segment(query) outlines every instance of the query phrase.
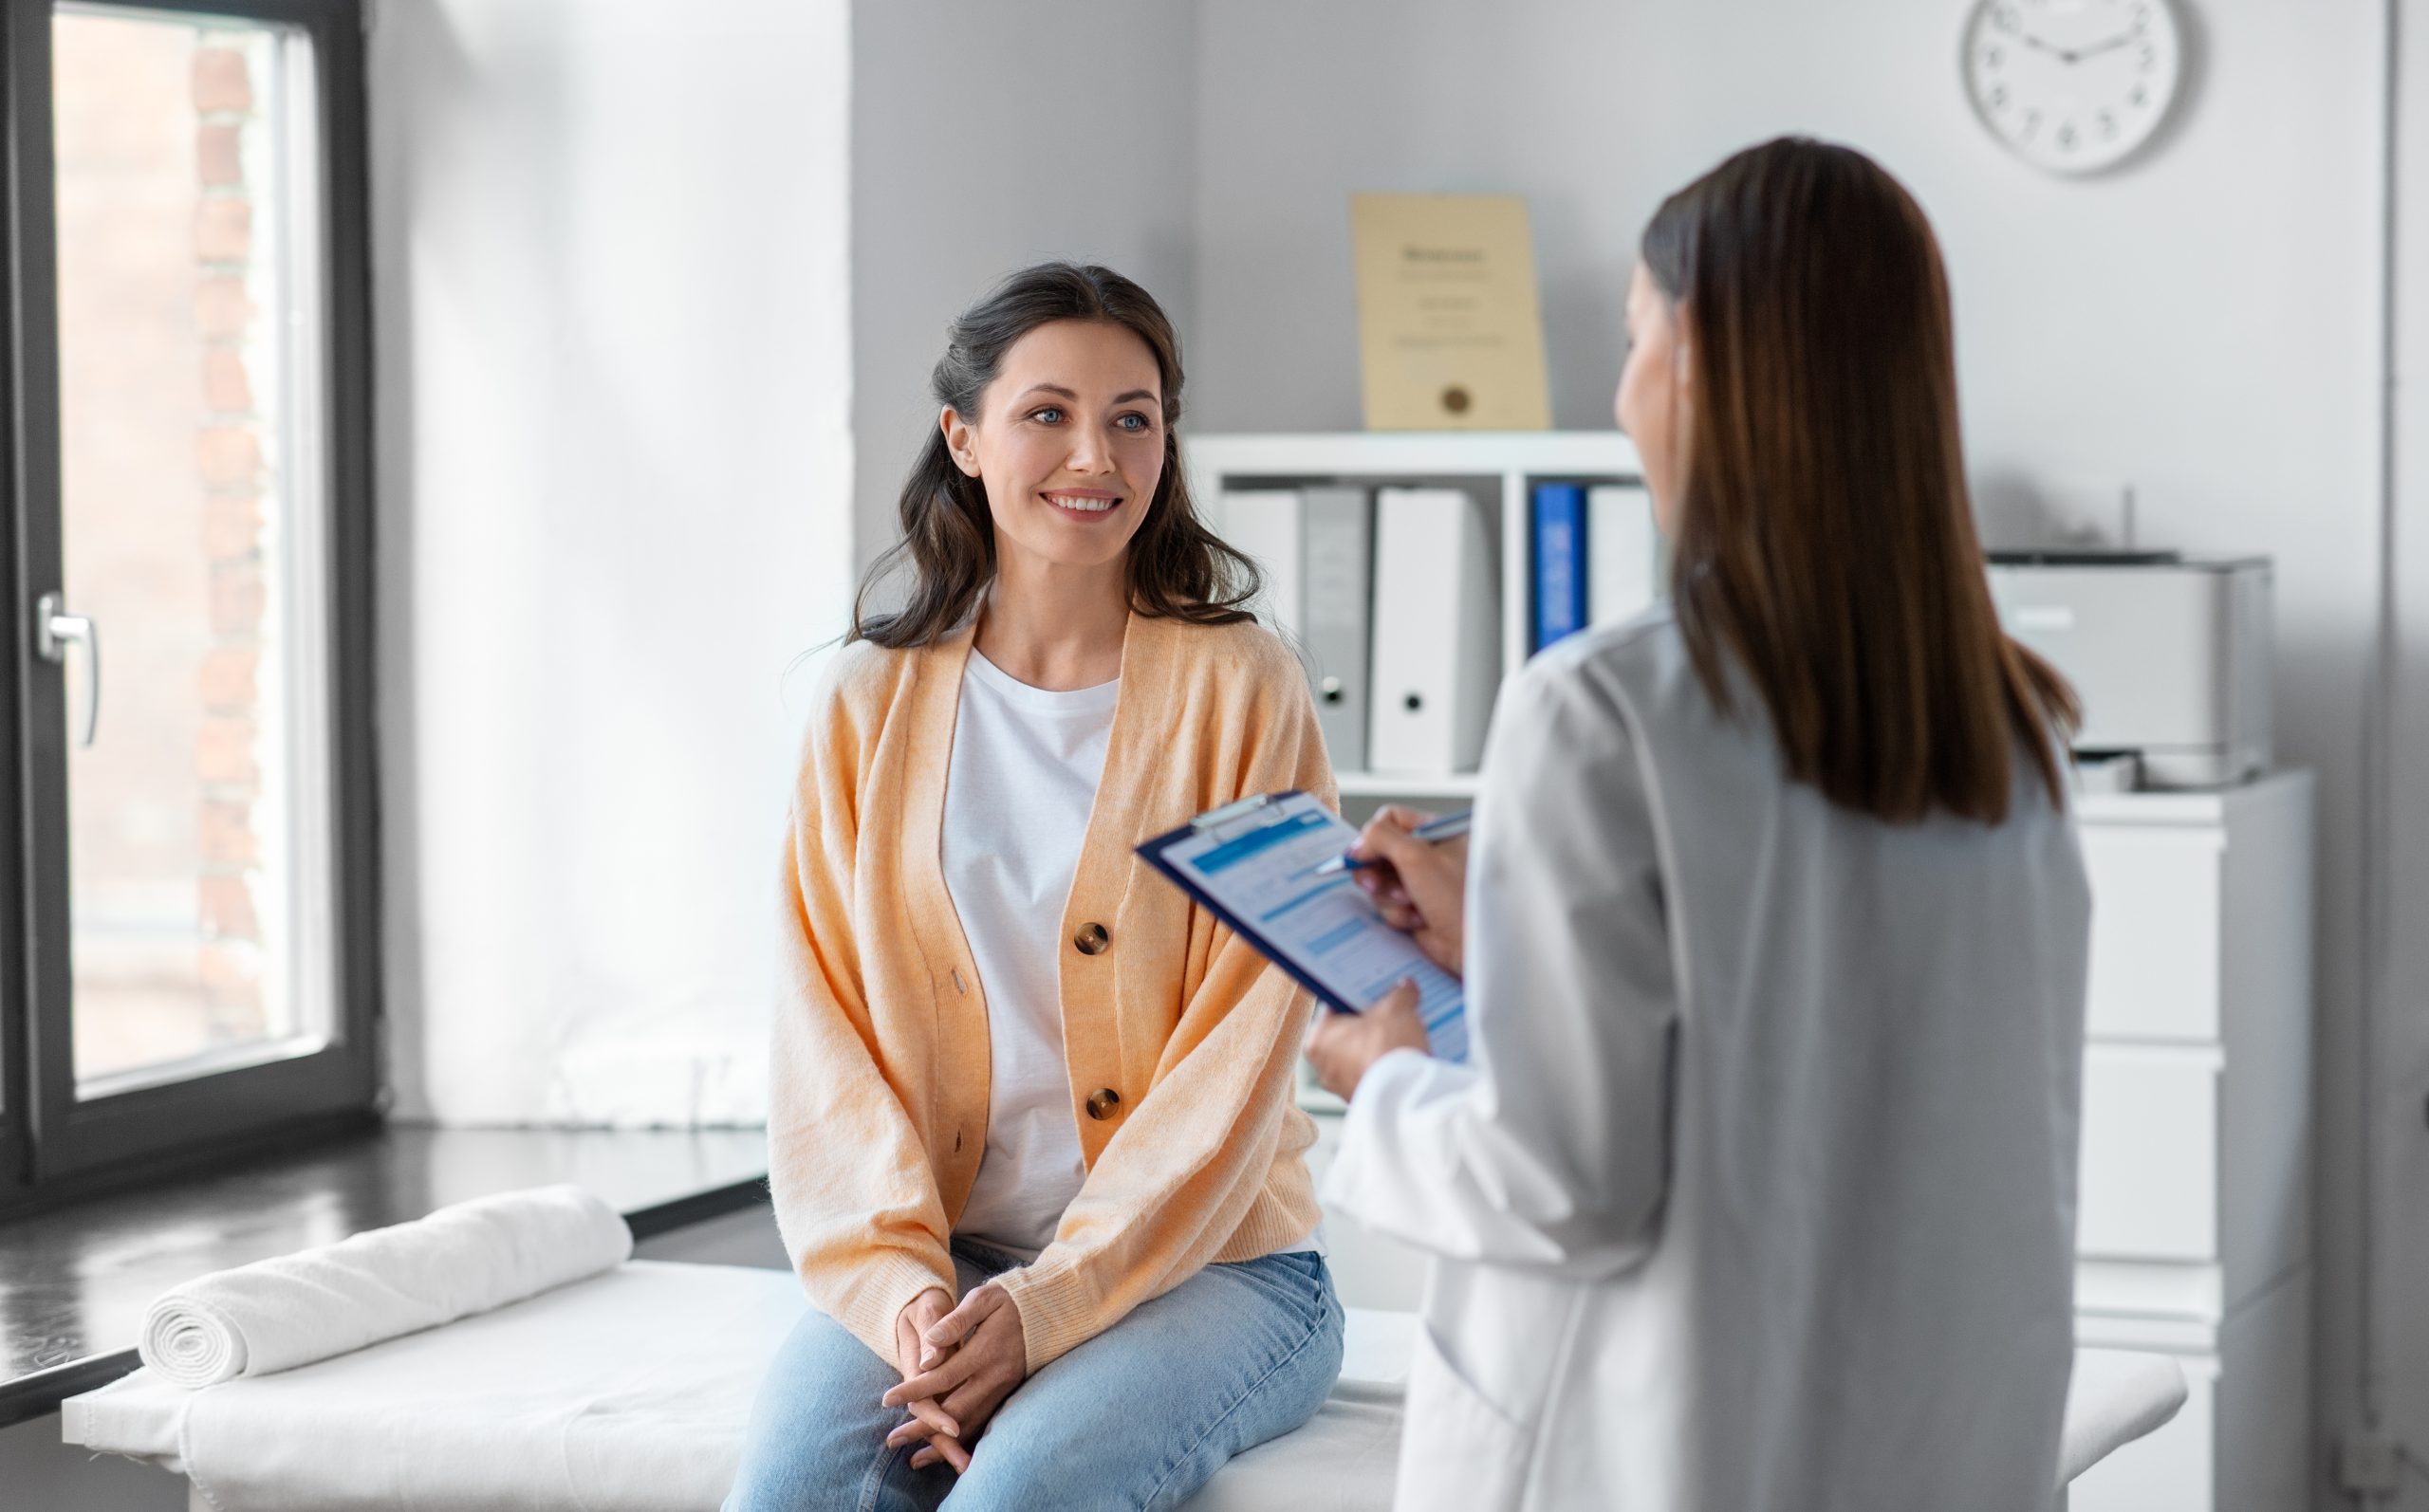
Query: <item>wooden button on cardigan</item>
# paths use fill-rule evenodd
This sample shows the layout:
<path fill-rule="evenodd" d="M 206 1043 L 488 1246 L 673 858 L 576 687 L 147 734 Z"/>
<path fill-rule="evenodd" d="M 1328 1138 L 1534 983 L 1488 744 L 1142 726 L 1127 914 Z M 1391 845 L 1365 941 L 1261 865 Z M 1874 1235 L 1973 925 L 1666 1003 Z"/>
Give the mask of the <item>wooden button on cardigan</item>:
<path fill-rule="evenodd" d="M 1211 627 L 1133 614 L 1125 631 L 1115 724 L 1065 914 L 1061 986 L 1066 1060 L 1086 1179 L 1039 1259 L 998 1279 L 1019 1306 L 1032 1372 L 1212 1263 L 1253 1259 L 1307 1238 L 1319 1215 L 1304 1156 L 1315 1131 L 1293 1100 L 1293 1068 L 1313 999 L 1135 857 L 1134 845 L 1244 795 L 1300 787 L 1333 804 L 1336 792 L 1301 667 L 1276 636 L 1252 623 Z M 933 646 L 899 652 L 855 642 L 834 656 L 814 709 L 794 793 L 784 873 L 769 1128 L 770 1185 L 786 1246 L 813 1302 L 892 1363 L 898 1312 L 925 1288 L 958 1293 L 947 1242 L 984 1153 L 991 1070 L 985 994 L 943 878 L 940 845 L 944 790 L 970 629 Z"/>

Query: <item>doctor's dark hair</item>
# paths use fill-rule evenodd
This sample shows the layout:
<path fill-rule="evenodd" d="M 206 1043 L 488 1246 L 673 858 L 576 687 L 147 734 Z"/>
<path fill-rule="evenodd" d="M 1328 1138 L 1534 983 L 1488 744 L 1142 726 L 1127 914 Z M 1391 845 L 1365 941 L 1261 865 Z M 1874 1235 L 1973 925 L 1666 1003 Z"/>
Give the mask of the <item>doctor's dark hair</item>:
<path fill-rule="evenodd" d="M 1178 340 L 1168 318 L 1143 286 L 1102 266 L 1048 261 L 1014 272 L 954 321 L 930 381 L 935 402 L 974 421 L 1011 347 L 1030 331 L 1054 322 L 1080 321 L 1117 324 L 1141 339 L 1154 357 L 1159 373 L 1165 442 L 1158 489 L 1126 551 L 1131 607 L 1140 614 L 1215 625 L 1252 618 L 1244 606 L 1262 586 L 1254 562 L 1213 535 L 1197 516 L 1179 457 L 1177 431 L 1183 379 Z M 995 533 L 983 482 L 956 467 L 938 426 L 934 423 L 901 489 L 899 508 L 902 539 L 872 564 L 856 596 L 853 629 L 848 636 L 895 649 L 928 644 L 959 629 L 975 613 L 997 570 Z M 865 606 L 876 584 L 907 562 L 913 579 L 908 600 L 898 613 L 871 615 Z"/>
<path fill-rule="evenodd" d="M 2019 747 L 2055 807 L 2066 805 L 2061 741 L 2081 720 L 2074 693 L 2054 670 L 2006 636 L 1996 618 L 1968 494 L 1960 442 L 1949 291 L 1938 247 L 1920 207 L 1890 175 L 1859 152 L 1808 139 L 1785 138 L 1739 153 L 1663 202 L 1641 239 L 1643 267 L 1676 312 L 1689 373 L 1672 584 L 1679 625 L 1700 681 L 1723 710 L 1732 706 L 1725 669 L 1734 661 L 1766 705 L 1789 773 L 1842 806 L 1901 823 L 1939 810 L 1995 825 L 2007 817 Z"/>

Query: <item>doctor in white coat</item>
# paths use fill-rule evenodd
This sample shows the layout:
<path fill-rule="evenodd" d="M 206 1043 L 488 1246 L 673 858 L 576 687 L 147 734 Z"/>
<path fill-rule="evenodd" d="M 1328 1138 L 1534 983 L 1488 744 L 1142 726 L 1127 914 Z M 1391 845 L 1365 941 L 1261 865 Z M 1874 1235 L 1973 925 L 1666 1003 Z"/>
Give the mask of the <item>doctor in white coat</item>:
<path fill-rule="evenodd" d="M 1394 920 L 1466 982 L 1474 1053 L 1465 1065 L 1430 1059 L 1405 987 L 1363 1015 L 1326 1015 L 1308 1044 L 1321 1079 L 1351 1102 L 1326 1197 L 1364 1224 L 1432 1252 L 1397 1489 L 1399 1509 L 1604 1508 L 1629 1512 L 2047 1512 L 2069 1366 L 2077 1124 L 2089 900 L 2067 805 L 2063 732 L 2075 717 L 2070 691 L 1997 627 L 1962 480 L 1947 287 L 1928 223 L 1895 179 L 1854 151 L 1794 138 L 1747 150 L 1668 200 L 1646 230 L 1628 308 L 1633 344 L 1616 401 L 1674 551 L 1671 606 L 1548 648 L 1503 691 L 1484 766 L 1471 857 L 1409 839 L 1414 814 L 1387 810 L 1361 840 L 1388 869 L 1364 875 Z"/>

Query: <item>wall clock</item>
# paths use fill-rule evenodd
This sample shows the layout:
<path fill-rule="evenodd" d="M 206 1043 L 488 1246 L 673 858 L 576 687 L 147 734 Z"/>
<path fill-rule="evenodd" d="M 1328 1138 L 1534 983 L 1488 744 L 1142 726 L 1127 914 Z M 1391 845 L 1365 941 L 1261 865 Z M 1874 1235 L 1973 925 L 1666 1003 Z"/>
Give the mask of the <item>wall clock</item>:
<path fill-rule="evenodd" d="M 2017 156 L 2048 171 L 2068 175 L 2097 172 L 2124 159 L 2153 135 L 2176 96 L 2181 54 L 2179 28 L 2170 0 L 1978 0 L 1967 22 L 1962 56 L 1965 86 L 1985 128 Z"/>

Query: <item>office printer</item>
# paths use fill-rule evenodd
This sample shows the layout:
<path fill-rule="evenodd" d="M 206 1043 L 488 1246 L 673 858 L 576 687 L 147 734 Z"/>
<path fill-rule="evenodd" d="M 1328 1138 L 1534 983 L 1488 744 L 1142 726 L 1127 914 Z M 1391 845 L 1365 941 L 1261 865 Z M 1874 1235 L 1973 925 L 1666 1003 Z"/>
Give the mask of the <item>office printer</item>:
<path fill-rule="evenodd" d="M 2000 618 L 2011 636 L 2050 662 L 2073 685 L 2083 703 L 2084 724 L 2073 744 L 2080 757 L 2124 755 L 2139 759 L 2143 784 L 2161 787 L 2216 787 L 2239 783 L 2267 771 L 2272 762 L 2271 563 L 2267 558 L 2211 559 L 2167 551 L 1992 553 L 1989 577 Z"/>

